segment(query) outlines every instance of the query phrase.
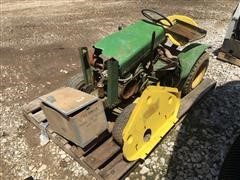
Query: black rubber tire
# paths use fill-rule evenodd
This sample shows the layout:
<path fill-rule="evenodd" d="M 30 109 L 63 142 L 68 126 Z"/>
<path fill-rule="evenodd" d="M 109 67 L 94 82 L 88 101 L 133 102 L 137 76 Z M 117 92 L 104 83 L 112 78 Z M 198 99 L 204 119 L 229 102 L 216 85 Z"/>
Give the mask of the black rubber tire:
<path fill-rule="evenodd" d="M 191 92 L 193 90 L 192 86 L 192 82 L 193 82 L 197 74 L 202 66 L 203 65 L 208 67 L 209 63 L 209 55 L 206 51 L 205 54 L 204 52 L 196 62 L 192 68 L 182 87 L 182 95 L 184 96 Z"/>
<path fill-rule="evenodd" d="M 219 176 L 219 180 L 239 180 L 240 178 L 240 135 L 235 141 L 228 153 L 225 159 L 220 172 Z"/>
<path fill-rule="evenodd" d="M 123 145 L 123 141 L 122 136 L 123 131 L 127 123 L 134 108 L 136 104 L 133 103 L 129 105 L 123 109 L 123 110 L 117 118 L 114 125 L 112 133 L 112 135 L 115 141 L 121 146 Z"/>
<path fill-rule="evenodd" d="M 69 87 L 76 89 L 81 90 L 85 84 L 84 78 L 82 74 L 80 73 L 77 74 L 73 76 L 68 80 L 67 79 L 66 86 Z"/>

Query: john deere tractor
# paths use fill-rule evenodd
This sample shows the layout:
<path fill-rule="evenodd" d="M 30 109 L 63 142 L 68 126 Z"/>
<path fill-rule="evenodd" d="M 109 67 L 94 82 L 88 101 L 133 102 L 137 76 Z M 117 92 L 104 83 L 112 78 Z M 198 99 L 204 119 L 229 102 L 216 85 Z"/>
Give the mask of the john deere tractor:
<path fill-rule="evenodd" d="M 196 43 L 188 45 L 182 51 L 178 51 L 178 47 L 206 36 L 206 31 L 198 28 L 196 23 L 192 19 L 185 16 L 172 16 L 166 17 L 159 13 L 152 10 L 145 9 L 141 12 L 148 20 L 140 20 L 126 27 L 120 27 L 118 31 L 98 41 L 90 51 L 85 47 L 79 49 L 83 75 L 80 73 L 71 78 L 68 82 L 68 86 L 90 93 L 94 93 L 100 98 L 105 99 L 105 107 L 110 109 L 115 107 L 120 103 L 125 102 L 134 97 L 140 95 L 148 85 L 160 84 L 161 86 L 176 87 L 181 91 L 183 96 L 187 94 L 199 84 L 203 78 L 208 66 L 209 58 L 206 50 L 210 47 L 207 45 Z"/>
<path fill-rule="evenodd" d="M 68 84 L 71 88 L 61 89 L 48 94 L 40 98 L 43 103 L 42 108 L 49 122 L 50 127 L 59 134 L 78 145 L 82 148 L 86 148 L 101 133 L 107 129 L 109 119 L 107 115 L 117 109 L 122 109 L 121 113 L 119 113 L 113 128 L 110 132 L 115 140 L 123 149 L 123 153 L 126 159 L 130 161 L 145 157 L 177 121 L 177 115 L 180 104 L 180 99 L 199 85 L 203 78 L 208 66 L 209 61 L 209 57 L 206 51 L 210 46 L 198 43 L 186 44 L 204 37 L 206 35 L 206 31 L 198 27 L 196 23 L 189 17 L 177 15 L 167 17 L 153 10 L 145 9 L 141 11 L 145 18 L 125 27 L 119 27 L 118 31 L 96 42 L 90 51 L 85 47 L 79 49 L 82 72 L 69 79 Z"/>

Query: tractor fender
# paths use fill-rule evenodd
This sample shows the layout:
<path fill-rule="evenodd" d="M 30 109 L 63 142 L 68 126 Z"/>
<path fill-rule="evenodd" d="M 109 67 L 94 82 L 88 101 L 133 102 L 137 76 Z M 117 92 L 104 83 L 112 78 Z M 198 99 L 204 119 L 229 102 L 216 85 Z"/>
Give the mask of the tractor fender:
<path fill-rule="evenodd" d="M 192 68 L 196 62 L 200 57 L 206 50 L 207 49 L 211 47 L 211 46 L 205 44 L 193 43 L 195 44 L 191 44 L 183 49 L 181 53 L 178 56 L 181 68 L 181 71 L 180 76 L 181 80 L 183 80 L 187 78 Z"/>

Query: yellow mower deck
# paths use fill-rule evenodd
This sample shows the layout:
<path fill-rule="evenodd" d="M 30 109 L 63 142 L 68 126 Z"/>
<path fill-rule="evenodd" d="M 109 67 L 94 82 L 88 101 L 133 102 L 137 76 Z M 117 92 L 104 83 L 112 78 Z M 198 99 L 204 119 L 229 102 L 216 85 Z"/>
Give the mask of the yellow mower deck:
<path fill-rule="evenodd" d="M 119 179 L 123 177 L 131 171 L 141 161 L 126 161 L 124 157 L 120 146 L 117 145 L 113 140 L 110 134 L 108 134 L 101 139 L 99 139 L 92 145 L 91 149 L 85 150 L 68 141 L 48 128 L 47 127 L 47 132 L 51 140 L 61 148 L 67 153 L 97 179 Z M 214 88 L 216 83 L 212 80 L 206 79 L 195 89 L 190 93 L 183 98 L 180 102 L 180 108 L 177 117 L 180 120 L 177 122 L 182 122 L 183 118 L 187 111 L 209 91 Z M 28 120 L 40 129 L 40 123 L 47 120 L 41 108 L 41 100 L 37 99 L 24 106 L 24 114 Z M 175 107 L 177 108 L 178 104 L 177 102 Z M 175 122 L 174 117 L 172 122 Z M 175 96 L 176 95 L 174 91 Z M 111 127 L 110 129 L 111 133 Z"/>

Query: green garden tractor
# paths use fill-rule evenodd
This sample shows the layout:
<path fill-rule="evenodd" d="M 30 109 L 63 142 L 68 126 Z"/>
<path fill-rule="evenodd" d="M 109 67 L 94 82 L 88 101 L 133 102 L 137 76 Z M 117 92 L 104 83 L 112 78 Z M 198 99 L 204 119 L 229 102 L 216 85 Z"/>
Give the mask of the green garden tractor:
<path fill-rule="evenodd" d="M 152 85 L 160 84 L 161 86 L 176 87 L 181 91 L 183 96 L 187 94 L 200 83 L 207 69 L 209 58 L 206 50 L 210 47 L 207 45 L 196 43 L 184 47 L 182 51 L 178 51 L 179 47 L 184 46 L 188 43 L 200 39 L 206 35 L 206 31 L 197 27 L 197 25 L 192 19 L 185 16 L 176 15 L 167 17 L 152 10 L 145 9 L 141 12 L 148 20 L 140 20 L 126 27 L 120 27 L 118 31 L 98 41 L 89 52 L 86 47 L 79 49 L 83 75 L 80 73 L 71 78 L 68 82 L 68 86 L 90 93 L 92 93 L 105 100 L 105 107 L 110 108 L 116 107 L 119 103 L 123 103 L 136 96 L 142 93 L 147 86 Z"/>

